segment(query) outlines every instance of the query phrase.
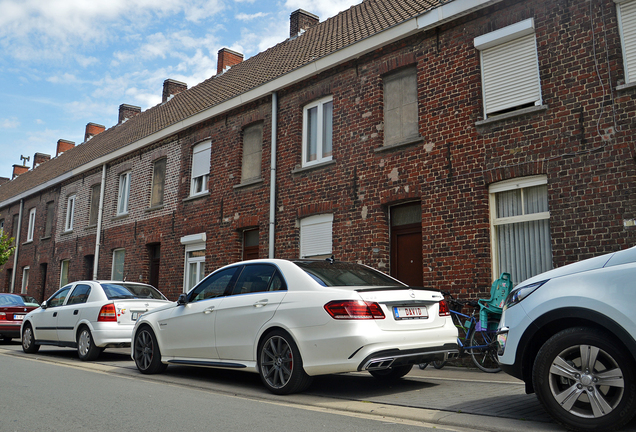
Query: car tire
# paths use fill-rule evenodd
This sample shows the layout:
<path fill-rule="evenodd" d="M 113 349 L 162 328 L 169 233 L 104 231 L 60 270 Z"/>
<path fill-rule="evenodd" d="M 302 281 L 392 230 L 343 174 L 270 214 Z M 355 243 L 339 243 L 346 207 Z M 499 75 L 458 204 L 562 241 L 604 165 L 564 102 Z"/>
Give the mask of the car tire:
<path fill-rule="evenodd" d="M 583 327 L 574 327 L 562 331 L 551 337 L 540 349 L 536 357 L 532 372 L 533 385 L 539 400 L 555 421 L 570 429 L 582 431 L 598 431 L 619 429 L 630 421 L 636 412 L 636 366 L 634 361 L 620 342 L 610 334 L 593 328 Z"/>
<path fill-rule="evenodd" d="M 135 335 L 134 344 L 134 357 L 135 363 L 139 371 L 144 374 L 154 374 L 164 372 L 168 365 L 161 362 L 161 355 L 155 334 L 149 326 L 145 325 L 139 329 Z"/>
<path fill-rule="evenodd" d="M 413 365 L 406 365 L 402 366 L 392 367 L 391 368 L 379 370 L 372 370 L 368 372 L 374 377 L 381 380 L 396 380 L 401 378 L 408 374 L 412 370 Z"/>
<path fill-rule="evenodd" d="M 88 327 L 84 326 L 80 328 L 80 330 L 77 339 L 77 349 L 80 360 L 85 361 L 92 361 L 97 359 L 100 354 L 103 350 L 102 350 L 95 345 L 93 340 L 92 335 Z"/>
<path fill-rule="evenodd" d="M 40 350 L 40 345 L 36 343 L 36 342 L 33 330 L 30 324 L 25 324 L 22 335 L 22 348 L 25 353 L 36 353 Z"/>
<path fill-rule="evenodd" d="M 274 330 L 266 335 L 262 340 L 258 348 L 258 366 L 261 379 L 266 388 L 273 393 L 280 395 L 300 392 L 307 388 L 312 382 L 312 378 L 304 371 L 302 359 L 298 348 L 292 337 L 287 332 L 280 330 Z"/>

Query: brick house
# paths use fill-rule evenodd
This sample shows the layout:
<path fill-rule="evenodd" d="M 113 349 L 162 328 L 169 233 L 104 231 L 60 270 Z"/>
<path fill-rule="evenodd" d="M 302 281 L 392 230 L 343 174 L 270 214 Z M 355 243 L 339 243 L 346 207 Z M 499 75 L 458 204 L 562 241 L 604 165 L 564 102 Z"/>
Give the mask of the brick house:
<path fill-rule="evenodd" d="M 412 284 L 448 289 L 462 296 L 482 296 L 499 272 L 509 271 L 515 283 L 547 269 L 634 245 L 636 210 L 631 193 L 636 167 L 633 141 L 636 68 L 636 0 L 510 0 L 367 0 L 325 21 L 301 9 L 291 15 L 290 38 L 247 60 L 231 50 L 220 51 L 217 75 L 189 89 L 182 83 L 166 79 L 162 103 L 143 112 L 137 107 L 122 104 L 118 124 L 108 129 L 89 123 L 84 144 L 58 141 L 58 155 L 0 185 L 0 227 L 16 236 L 18 250 L 0 273 L 0 291 L 25 290 L 42 300 L 68 281 L 85 278 L 140 280 L 153 283 L 172 299 L 222 264 L 257 257 L 330 257 L 369 264 Z"/>

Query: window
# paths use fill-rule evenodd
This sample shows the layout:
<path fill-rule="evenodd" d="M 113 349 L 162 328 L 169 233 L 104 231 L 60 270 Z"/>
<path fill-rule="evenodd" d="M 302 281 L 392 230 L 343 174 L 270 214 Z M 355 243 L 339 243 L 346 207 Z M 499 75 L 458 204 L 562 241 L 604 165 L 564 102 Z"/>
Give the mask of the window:
<path fill-rule="evenodd" d="M 79 284 L 78 286 L 77 284 L 67 302 L 67 305 L 74 304 L 79 304 L 86 303 L 91 289 L 90 285 Z"/>
<path fill-rule="evenodd" d="M 18 232 L 19 218 L 19 214 L 16 214 L 12 216 L 12 237 L 14 240 L 13 244 L 15 245 L 15 243 L 17 240 Z"/>
<path fill-rule="evenodd" d="M 531 18 L 478 37 L 474 39 L 475 48 L 480 51 L 482 79 L 482 88 L 485 117 L 495 114 L 500 114 L 513 110 L 542 104 L 537 52 L 534 25 L 534 20 Z"/>
<path fill-rule="evenodd" d="M 189 290 L 205 277 L 205 248 L 200 250 L 195 250 L 186 252 L 186 284 L 185 291 Z"/>
<path fill-rule="evenodd" d="M 71 288 L 71 286 L 66 286 L 60 290 L 53 295 L 47 302 L 47 308 L 50 307 L 55 307 L 63 305 L 64 302 Z"/>
<path fill-rule="evenodd" d="M 333 119 L 333 98 L 330 96 L 314 102 L 304 107 L 303 112 L 303 166 L 309 166 L 317 163 L 332 160 L 332 141 Z"/>
<path fill-rule="evenodd" d="M 4 232 L 4 219 L 0 219 L 0 234 L 1 236 Z"/>
<path fill-rule="evenodd" d="M 101 184 L 96 184 L 91 187 L 91 194 L 89 214 L 89 226 L 96 226 L 98 222 L 99 214 L 99 209 L 101 190 Z"/>
<path fill-rule="evenodd" d="M 243 132 L 243 150 L 242 161 L 241 182 L 246 182 L 252 180 L 256 180 L 261 178 L 262 146 L 263 128 L 262 123 L 245 128 Z"/>
<path fill-rule="evenodd" d="M 517 283 L 552 268 L 552 261 L 550 227 L 549 223 L 550 215 L 548 204 L 547 179 L 544 175 L 517 179 L 494 184 L 490 188 L 490 200 L 492 244 L 494 269 L 493 274 L 493 279 L 499 277 L 500 273 L 507 272 L 511 274 L 513 283 Z"/>
<path fill-rule="evenodd" d="M 264 264 L 259 264 L 255 265 L 247 265 L 241 273 L 232 291 L 232 295 L 281 290 L 285 290 L 286 286 L 282 278 L 278 273 L 276 267 Z"/>
<path fill-rule="evenodd" d="M 27 235 L 27 241 L 33 241 L 35 226 L 35 224 L 36 208 L 32 208 L 29 213 L 29 219 Z"/>
<path fill-rule="evenodd" d="M 130 192 L 130 172 L 126 172 L 119 176 L 119 188 L 117 206 L 117 215 L 124 215 L 128 213 L 129 198 Z"/>
<path fill-rule="evenodd" d="M 417 76 L 416 69 L 411 67 L 392 74 L 384 78 L 384 145 L 390 145 L 404 143 L 419 137 L 417 81 Z"/>
<path fill-rule="evenodd" d="M 322 214 L 301 219 L 300 224 L 300 258 L 326 258 L 331 256 L 332 252 L 332 234 L 333 214 Z"/>
<path fill-rule="evenodd" d="M 70 260 L 63 260 L 62 259 L 61 264 L 60 286 L 61 287 L 65 285 L 68 284 L 68 277 Z"/>
<path fill-rule="evenodd" d="M 234 279 L 237 271 L 242 267 L 238 266 L 219 271 L 211 275 L 200 283 L 198 286 L 189 293 L 189 302 L 195 302 L 212 298 L 223 296 L 228 287 Z"/>
<path fill-rule="evenodd" d="M 163 205 L 166 168 L 167 158 L 161 158 L 163 159 L 156 160 L 153 165 L 153 172 L 152 185 L 150 207 L 158 207 Z"/>
<path fill-rule="evenodd" d="M 45 231 L 44 236 L 45 238 L 49 238 L 51 236 L 55 209 L 53 200 L 47 203 L 46 208 L 46 216 Z"/>
<path fill-rule="evenodd" d="M 247 230 L 243 232 L 243 260 L 259 259 L 259 229 L 254 229 L 252 230 Z"/>
<path fill-rule="evenodd" d="M 619 20 L 619 25 L 622 45 L 623 59 L 625 71 L 625 83 L 630 83 L 636 81 L 636 1 L 628 0 L 615 0 L 617 3 L 617 12 Z"/>
<path fill-rule="evenodd" d="M 65 231 L 71 231 L 73 230 L 74 220 L 74 213 L 76 196 L 74 195 L 69 196 L 67 202 L 67 207 L 65 223 Z"/>
<path fill-rule="evenodd" d="M 192 178 L 190 195 L 196 195 L 205 193 L 208 191 L 211 151 L 211 141 L 207 141 L 193 147 L 192 160 Z"/>
<path fill-rule="evenodd" d="M 115 249 L 113 252 L 113 262 L 112 266 L 111 279 L 117 281 L 123 281 L 125 276 L 124 273 L 125 249 Z"/>
<path fill-rule="evenodd" d="M 21 293 L 26 294 L 28 289 L 29 278 L 30 268 L 31 267 L 27 266 L 23 268 L 22 283 L 21 289 Z"/>

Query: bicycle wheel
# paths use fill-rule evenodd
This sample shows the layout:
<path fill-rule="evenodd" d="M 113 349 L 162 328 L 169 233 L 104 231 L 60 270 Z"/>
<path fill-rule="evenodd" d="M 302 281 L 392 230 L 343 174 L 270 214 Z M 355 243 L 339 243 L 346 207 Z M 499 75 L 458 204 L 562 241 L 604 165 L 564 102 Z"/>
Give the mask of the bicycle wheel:
<path fill-rule="evenodd" d="M 447 361 L 445 360 L 436 360 L 432 362 L 432 363 L 435 369 L 441 369 L 446 365 Z"/>
<path fill-rule="evenodd" d="M 471 336 L 470 347 L 483 346 L 483 348 L 474 348 L 470 349 L 470 354 L 475 365 L 482 371 L 490 373 L 496 373 L 502 371 L 497 360 L 496 335 L 496 331 L 487 331 L 475 331 Z"/>

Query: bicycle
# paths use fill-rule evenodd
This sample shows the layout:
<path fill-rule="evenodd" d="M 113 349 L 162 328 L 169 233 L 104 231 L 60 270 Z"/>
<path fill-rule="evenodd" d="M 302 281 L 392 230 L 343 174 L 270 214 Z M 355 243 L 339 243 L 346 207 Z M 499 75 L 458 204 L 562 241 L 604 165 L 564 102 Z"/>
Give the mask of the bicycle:
<path fill-rule="evenodd" d="M 498 373 L 501 369 L 497 360 L 496 332 L 498 324 L 498 320 L 489 318 L 487 324 L 486 328 L 482 328 L 478 313 L 479 306 L 478 302 L 473 300 L 462 301 L 453 297 L 450 292 L 442 291 L 447 300 L 450 310 L 451 318 L 458 329 L 458 336 L 457 341 L 459 348 L 458 359 L 466 354 L 470 355 L 474 364 L 482 371 L 490 373 Z M 437 369 L 443 368 L 447 361 L 441 360 L 432 362 L 433 366 Z M 470 315 L 461 312 L 464 306 L 474 307 Z M 422 363 L 418 366 L 422 369 L 427 367 L 429 363 Z"/>

